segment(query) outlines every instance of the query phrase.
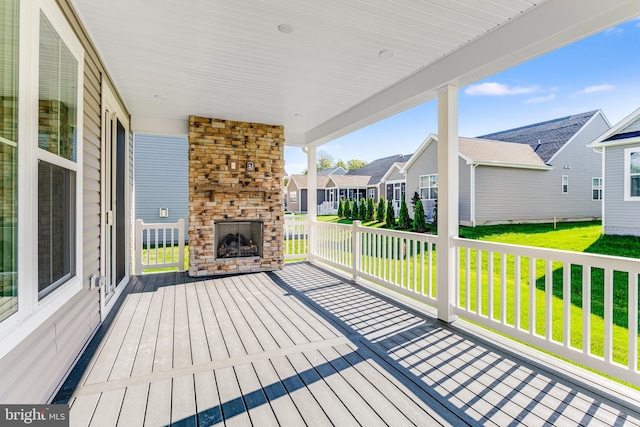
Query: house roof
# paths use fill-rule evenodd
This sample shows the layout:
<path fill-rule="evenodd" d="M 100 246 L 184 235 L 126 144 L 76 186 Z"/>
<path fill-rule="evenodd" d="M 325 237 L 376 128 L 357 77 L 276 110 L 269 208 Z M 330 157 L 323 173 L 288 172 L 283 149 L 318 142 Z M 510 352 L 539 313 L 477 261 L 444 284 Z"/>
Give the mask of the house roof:
<path fill-rule="evenodd" d="M 601 147 L 632 144 L 640 144 L 640 108 L 638 108 L 611 128 L 590 144 L 591 147 Z"/>
<path fill-rule="evenodd" d="M 546 165 L 539 155 L 529 145 L 476 138 L 465 138 L 461 137 L 459 140 L 459 153 L 476 164 L 493 165 L 507 165 L 515 167 L 535 167 L 546 168 Z"/>
<path fill-rule="evenodd" d="M 358 169 L 348 172 L 347 175 L 363 175 L 369 177 L 368 185 L 376 185 L 380 183 L 382 179 L 387 173 L 392 166 L 396 163 L 404 164 L 411 158 L 412 154 L 407 155 L 400 154 L 391 156 L 383 158 L 377 159 Z"/>
<path fill-rule="evenodd" d="M 439 89 L 448 84 L 464 86 L 636 16 L 639 9 L 628 0 L 522 0 L 516 1 L 462 0 L 449 7 L 444 3 L 409 0 L 331 1 L 310 2 L 283 0 L 267 2 L 258 0 L 231 1 L 70 0 L 105 65 L 105 81 L 112 81 L 131 117 L 133 131 L 169 134 L 187 134 L 187 117 L 191 115 L 284 126 L 286 145 L 316 146 L 435 98 Z"/>
<path fill-rule="evenodd" d="M 331 175 L 328 184 L 329 186 L 332 180 L 336 187 L 341 188 L 363 188 L 367 187 L 370 177 L 362 175 Z"/>
<path fill-rule="evenodd" d="M 308 188 L 308 175 L 295 174 L 290 176 L 290 182 L 295 182 L 297 189 L 303 189 Z M 317 188 L 324 188 L 329 178 L 328 176 L 317 176 Z"/>
<path fill-rule="evenodd" d="M 459 137 L 459 155 L 471 164 L 523 168 L 530 169 L 550 169 L 536 152 L 527 144 L 514 143 L 478 138 L 473 138 Z M 427 148 L 432 143 L 437 143 L 437 134 L 430 134 L 423 142 L 413 155 L 411 159 L 403 166 L 401 172 L 404 172 L 411 167 Z"/>
<path fill-rule="evenodd" d="M 592 117 L 599 113 L 601 114 L 600 110 L 586 112 L 538 123 L 507 130 L 480 136 L 478 138 L 488 139 L 523 144 L 529 144 L 544 162 L 548 164 L 558 151 L 562 149 L 584 126 Z"/>
<path fill-rule="evenodd" d="M 322 169 L 317 171 L 317 175 L 320 176 L 339 175 L 343 175 L 347 173 L 347 172 L 343 167 L 339 166 L 340 167 Z"/>

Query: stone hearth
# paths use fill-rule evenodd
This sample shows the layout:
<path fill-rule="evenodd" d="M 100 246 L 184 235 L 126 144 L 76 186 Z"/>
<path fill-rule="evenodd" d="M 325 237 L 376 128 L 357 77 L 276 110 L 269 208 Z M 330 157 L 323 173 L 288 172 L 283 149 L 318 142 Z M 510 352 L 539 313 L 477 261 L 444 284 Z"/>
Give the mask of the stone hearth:
<path fill-rule="evenodd" d="M 239 272 L 250 272 L 282 269 L 284 261 L 284 218 L 283 189 L 284 167 L 284 130 L 282 126 L 230 121 L 190 116 L 189 122 L 189 276 L 201 276 Z M 259 246 L 263 256 L 234 257 L 218 258 L 217 253 L 220 239 L 215 234 L 215 224 L 229 221 L 250 222 L 261 222 L 263 239 Z"/>

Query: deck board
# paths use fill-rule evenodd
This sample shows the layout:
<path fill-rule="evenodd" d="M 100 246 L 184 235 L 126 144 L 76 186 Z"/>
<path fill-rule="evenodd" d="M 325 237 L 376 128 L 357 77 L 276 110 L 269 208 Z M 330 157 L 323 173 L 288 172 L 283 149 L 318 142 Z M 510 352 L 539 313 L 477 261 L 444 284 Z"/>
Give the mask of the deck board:
<path fill-rule="evenodd" d="M 304 263 L 289 265 L 279 272 L 196 279 L 179 272 L 135 277 L 113 319 L 102 326 L 82 360 L 54 402 L 70 402 L 71 425 L 144 426 L 269 425 L 422 425 L 640 425 L 640 394 L 621 386 L 619 396 L 581 379 L 567 377 L 560 368 L 527 359 L 519 353 L 453 327 L 311 265 Z"/>

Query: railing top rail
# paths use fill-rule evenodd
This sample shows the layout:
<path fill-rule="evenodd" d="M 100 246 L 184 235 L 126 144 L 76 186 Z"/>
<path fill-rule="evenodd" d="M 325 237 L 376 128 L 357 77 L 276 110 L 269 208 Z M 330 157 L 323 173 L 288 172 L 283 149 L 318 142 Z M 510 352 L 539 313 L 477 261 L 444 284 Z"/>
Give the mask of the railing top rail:
<path fill-rule="evenodd" d="M 597 268 L 610 269 L 618 271 L 625 271 L 640 274 L 640 259 L 629 258 L 570 251 L 510 244 L 491 242 L 456 237 L 452 239 L 453 246 L 505 253 L 573 264 L 578 265 L 586 265 Z"/>
<path fill-rule="evenodd" d="M 405 231 L 392 230 L 363 226 L 359 226 L 359 232 L 391 237 L 395 237 L 416 240 L 427 242 L 436 243 L 438 237 L 434 235 Z M 329 222 L 314 222 L 313 225 L 322 228 L 340 228 L 350 230 L 355 227 L 351 224 L 340 224 Z"/>
<path fill-rule="evenodd" d="M 139 219 L 135 221 L 144 227 L 151 228 L 159 228 L 163 227 L 165 228 L 174 227 L 178 227 L 182 225 L 180 224 L 184 224 L 184 219 L 179 219 L 179 220 L 175 222 L 159 223 L 146 223 L 142 220 Z"/>

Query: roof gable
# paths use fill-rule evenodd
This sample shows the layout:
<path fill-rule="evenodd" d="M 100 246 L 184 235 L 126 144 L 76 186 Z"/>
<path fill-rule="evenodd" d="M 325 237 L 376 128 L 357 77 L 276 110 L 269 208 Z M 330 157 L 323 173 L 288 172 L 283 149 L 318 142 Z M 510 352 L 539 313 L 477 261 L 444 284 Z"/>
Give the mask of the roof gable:
<path fill-rule="evenodd" d="M 528 144 L 540 157 L 547 165 L 553 157 L 597 114 L 602 114 L 599 110 L 586 112 L 521 127 L 498 132 L 480 136 L 478 138 L 523 144 Z"/>
<path fill-rule="evenodd" d="M 640 142 L 640 108 L 638 108 L 590 144 L 591 147 L 603 147 L 617 145 L 634 144 Z"/>
<path fill-rule="evenodd" d="M 461 156 L 465 157 L 475 164 L 518 167 L 529 168 L 547 168 L 546 164 L 534 150 L 527 144 L 523 144 L 490 140 L 478 138 L 459 138 L 459 151 Z"/>
<path fill-rule="evenodd" d="M 406 155 L 400 154 L 374 160 L 361 168 L 348 172 L 347 175 L 364 175 L 370 177 L 368 184 L 371 185 L 376 185 L 380 183 L 394 163 L 399 162 L 407 162 L 412 156 L 412 154 Z"/>
<path fill-rule="evenodd" d="M 322 169 L 317 171 L 317 175 L 320 176 L 339 175 L 343 175 L 347 173 L 347 172 L 343 167 L 339 166 L 338 167 Z"/>
<path fill-rule="evenodd" d="M 333 175 L 329 177 L 328 183 L 333 182 L 335 187 L 342 188 L 353 188 L 357 187 L 362 188 L 367 187 L 370 177 L 366 175 Z"/>

